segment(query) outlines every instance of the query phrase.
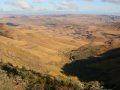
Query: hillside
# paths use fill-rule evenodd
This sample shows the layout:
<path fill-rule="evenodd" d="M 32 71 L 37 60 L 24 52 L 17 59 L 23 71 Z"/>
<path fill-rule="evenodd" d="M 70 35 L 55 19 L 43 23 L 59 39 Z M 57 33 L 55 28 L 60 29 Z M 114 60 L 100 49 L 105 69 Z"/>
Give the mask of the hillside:
<path fill-rule="evenodd" d="M 119 54 L 120 42 L 120 17 L 118 16 L 91 15 L 29 15 L 31 16 L 23 15 L 0 15 L 0 63 L 1 61 L 0 67 L 7 66 L 5 70 L 1 68 L 2 72 L 0 75 L 6 76 L 9 83 L 11 87 L 17 90 L 16 88 L 21 87 L 21 90 L 26 89 L 24 90 L 38 90 L 34 88 L 40 85 L 41 90 L 80 90 L 80 88 L 87 90 L 94 90 L 104 89 L 104 88 L 116 90 L 119 88 L 119 74 L 119 59 L 120 52 Z M 19 72 L 30 74 L 30 78 L 25 75 L 25 78 L 20 81 L 18 86 L 14 85 L 14 81 L 16 76 L 22 77 Z M 13 74 L 12 70 L 17 72 L 17 76 Z M 48 76 L 40 76 L 43 74 Z M 23 82 L 27 77 L 27 81 Z M 30 84 L 29 89 L 28 89 L 28 84 Z M 25 71 L 21 69 L 24 67 Z M 31 76 L 34 79 L 30 79 Z M 40 81 L 39 78 L 43 78 Z M 56 82 L 56 78 L 59 79 Z M 33 82 L 32 85 L 29 83 Z M 0 82 L 0 86 L 2 85 Z M 49 85 L 45 85 L 49 83 Z M 1 87 L 5 87 L 4 85 Z M 40 75 L 39 77 L 38 72 Z M 60 83 L 57 82 L 60 81 Z"/>
<path fill-rule="evenodd" d="M 13 27 L 3 24 L 3 29 L 1 25 L 1 28 L 0 33 L 1 31 L 0 40 L 0 46 L 1 53 L 0 51 L 1 59 L 5 62 L 11 62 L 13 65 L 23 67 L 21 66 L 26 66 L 27 68 L 31 68 L 35 70 L 36 71 L 52 72 L 56 72 L 60 71 L 60 67 L 67 61 L 64 61 L 65 56 L 64 58 L 63 52 L 67 50 L 73 49 L 79 46 L 79 45 L 80 44 L 73 40 L 73 41 L 66 38 L 66 39 L 61 38 L 57 37 L 52 37 L 47 34 L 44 34 L 46 33 L 42 31 L 30 30 L 22 28 L 17 28 Z M 41 70 L 39 69 L 41 66 Z M 61 63 L 61 65 L 58 64 Z M 77 43 L 72 43 L 75 42 Z"/>
<path fill-rule="evenodd" d="M 67 89 L 74 90 L 82 89 L 84 88 L 81 82 L 79 82 L 77 78 L 69 77 L 68 79 L 67 77 L 63 75 L 55 76 L 49 74 L 43 73 L 43 74 L 35 72 L 32 70 L 26 70 L 23 66 L 21 69 L 17 67 L 15 67 L 11 64 L 9 63 L 5 64 L 1 62 L 0 63 L 0 88 L 1 86 L 0 90 L 69 90 Z M 73 81 L 70 81 L 71 80 Z"/>
<path fill-rule="evenodd" d="M 84 46 L 76 50 L 69 55 L 73 55 L 69 57 L 72 58 L 72 61 L 69 63 L 65 65 L 64 64 L 63 70 L 63 74 L 64 72 L 67 75 L 80 77 L 78 78 L 83 82 L 98 81 L 103 85 L 106 89 L 119 90 L 120 86 L 120 76 L 119 78 L 120 72 L 120 46 L 117 48 L 116 48 L 109 46 L 92 46 L 88 45 L 86 46 L 88 47 Z M 104 50 L 104 54 L 103 52 Z"/>

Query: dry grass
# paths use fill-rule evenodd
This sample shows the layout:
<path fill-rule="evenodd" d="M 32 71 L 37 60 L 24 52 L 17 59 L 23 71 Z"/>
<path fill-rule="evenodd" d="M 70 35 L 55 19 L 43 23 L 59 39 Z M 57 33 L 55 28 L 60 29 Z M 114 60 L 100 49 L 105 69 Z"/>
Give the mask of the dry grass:
<path fill-rule="evenodd" d="M 39 30 L 41 31 L 32 30 L 17 28 L 15 30 L 15 28 L 11 31 L 10 35 L 13 37 L 11 38 L 13 39 L 1 36 L 0 35 L 0 39 L 1 47 L 0 48 L 1 52 L 0 52 L 2 56 L 1 55 L 1 59 L 5 62 L 11 62 L 13 65 L 21 67 L 24 66 L 28 68 L 29 69 L 33 69 L 36 71 L 50 72 L 54 72 L 58 73 L 61 69 L 60 68 L 67 62 L 67 58 L 63 55 L 65 50 L 71 50 L 77 48 L 80 44 L 81 42 L 78 43 L 77 41 L 71 39 L 65 38 L 63 38 L 51 36 L 43 31 Z M 11 29 L 12 28 L 6 27 L 7 29 Z M 86 44 L 86 42 L 82 44 L 81 45 L 85 44 Z"/>
<path fill-rule="evenodd" d="M 51 72 L 57 73 L 61 71 L 61 67 L 66 63 L 68 62 L 68 58 L 65 57 L 65 53 L 92 42 L 96 45 L 100 45 L 104 44 L 104 42 L 110 39 L 116 39 L 112 37 L 111 38 L 103 36 L 102 33 L 105 32 L 111 34 L 119 34 L 120 32 L 119 31 L 114 29 L 114 24 L 113 27 L 112 27 L 105 25 L 107 27 L 103 27 L 106 22 L 106 18 L 109 18 L 109 23 L 111 23 L 111 18 L 110 18 L 106 16 L 82 16 L 75 15 L 77 16 L 72 15 L 68 16 L 58 16 L 60 17 L 54 16 L 16 16 L 16 18 L 12 18 L 11 19 L 9 15 L 7 16 L 1 16 L 1 21 L 3 21 L 3 23 L 11 22 L 20 25 L 16 27 L 13 27 L 5 25 L 4 29 L 8 31 L 11 38 L 3 36 L 0 36 L 0 45 L 3 44 L 0 48 L 2 56 L 3 57 L 1 57 L 4 62 L 10 62 L 14 65 L 20 67 L 25 66 L 28 68 L 36 70 L 36 71 Z M 117 19 L 116 22 L 120 20 L 120 19 Z M 85 38 L 88 37 L 87 39 Z"/>

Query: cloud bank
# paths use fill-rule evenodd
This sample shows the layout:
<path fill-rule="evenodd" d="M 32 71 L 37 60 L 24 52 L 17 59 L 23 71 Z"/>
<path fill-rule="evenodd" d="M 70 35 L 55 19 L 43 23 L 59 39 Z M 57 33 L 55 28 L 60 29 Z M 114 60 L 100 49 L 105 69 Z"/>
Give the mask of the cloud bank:
<path fill-rule="evenodd" d="M 50 11 L 54 12 L 59 11 L 68 12 L 72 11 L 71 12 L 75 11 L 74 12 L 84 11 L 89 13 L 90 12 L 94 13 L 94 11 L 99 12 L 105 12 L 103 13 L 110 12 L 119 12 L 120 10 L 120 9 L 117 8 L 120 8 L 119 3 L 120 5 L 120 0 L 4 0 L 0 2 L 0 10 L 1 12 L 6 11 L 17 11 L 15 12 L 24 11 L 24 12 L 31 11 L 31 12 L 38 11 L 36 12 L 42 11 L 46 11 L 46 12 Z M 102 9 L 101 10 L 101 11 L 98 10 Z M 111 3 L 113 4 L 108 4 Z"/>

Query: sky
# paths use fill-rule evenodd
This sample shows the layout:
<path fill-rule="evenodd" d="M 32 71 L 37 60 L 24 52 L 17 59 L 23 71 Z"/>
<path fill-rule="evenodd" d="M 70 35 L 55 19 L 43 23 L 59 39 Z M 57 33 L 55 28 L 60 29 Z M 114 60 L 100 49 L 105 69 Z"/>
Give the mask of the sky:
<path fill-rule="evenodd" d="M 120 0 L 0 0 L 0 14 L 91 14 L 108 15 L 119 15 L 120 17 Z"/>

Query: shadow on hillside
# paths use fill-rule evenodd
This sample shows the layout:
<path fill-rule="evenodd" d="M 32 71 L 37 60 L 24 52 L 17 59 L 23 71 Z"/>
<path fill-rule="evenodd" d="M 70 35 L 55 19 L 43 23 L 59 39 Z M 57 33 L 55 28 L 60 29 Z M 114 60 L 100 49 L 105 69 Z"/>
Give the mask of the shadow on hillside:
<path fill-rule="evenodd" d="M 13 27 L 19 26 L 19 24 L 11 23 L 13 22 L 9 22 L 5 24 L 9 26 L 15 26 Z"/>
<path fill-rule="evenodd" d="M 116 49 L 110 50 L 107 52 L 103 54 L 98 57 L 89 57 L 88 59 L 76 60 L 68 64 L 64 65 L 65 66 L 61 69 L 63 69 L 63 73 L 67 75 L 76 76 L 82 81 L 84 82 L 95 81 L 103 82 L 105 87 L 108 88 L 112 88 L 114 90 L 118 90 L 120 87 L 120 48 L 118 48 Z"/>

